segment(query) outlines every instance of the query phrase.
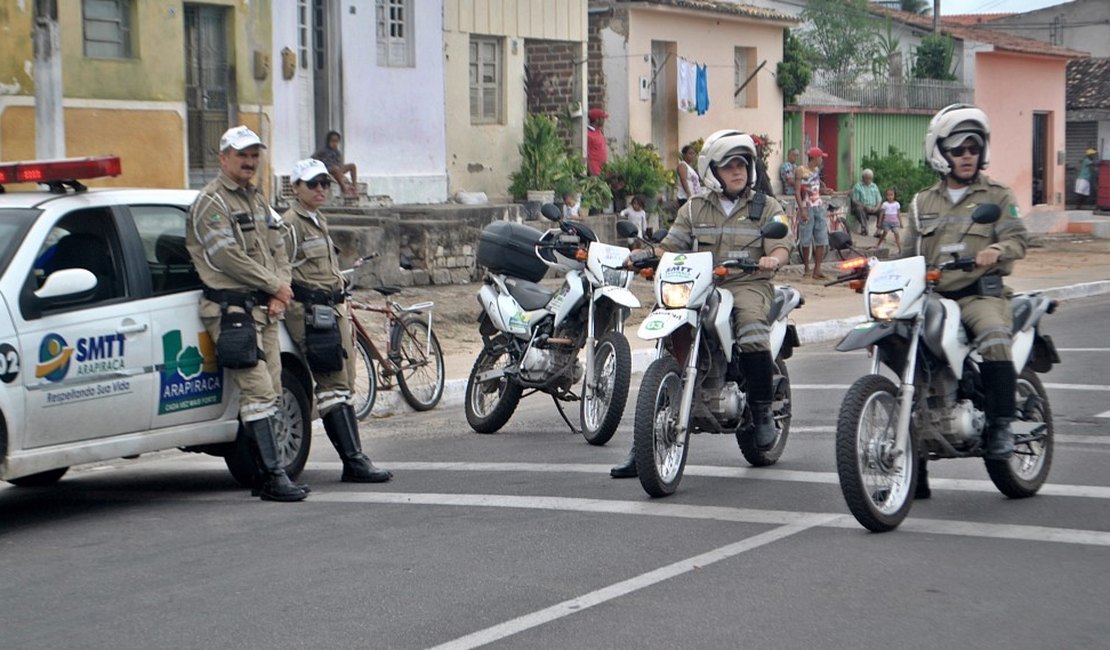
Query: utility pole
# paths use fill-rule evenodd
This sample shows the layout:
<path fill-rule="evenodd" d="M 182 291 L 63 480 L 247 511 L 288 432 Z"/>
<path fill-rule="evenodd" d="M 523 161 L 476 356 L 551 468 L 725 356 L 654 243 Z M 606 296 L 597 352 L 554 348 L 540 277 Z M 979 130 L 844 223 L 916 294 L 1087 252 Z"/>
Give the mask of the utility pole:
<path fill-rule="evenodd" d="M 65 136 L 62 76 L 62 56 L 58 21 L 57 0 L 34 0 L 33 29 L 34 83 L 36 159 L 56 159 L 65 157 Z"/>
<path fill-rule="evenodd" d="M 940 25 L 939 18 L 941 10 L 941 0 L 934 0 L 933 5 L 934 5 L 933 12 L 933 33 L 939 35 L 940 33 Z"/>

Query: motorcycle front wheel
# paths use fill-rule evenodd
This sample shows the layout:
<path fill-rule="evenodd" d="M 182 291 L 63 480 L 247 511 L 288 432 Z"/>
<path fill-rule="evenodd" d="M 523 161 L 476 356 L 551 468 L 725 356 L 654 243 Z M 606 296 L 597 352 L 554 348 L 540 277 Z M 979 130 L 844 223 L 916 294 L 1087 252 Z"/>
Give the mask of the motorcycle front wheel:
<path fill-rule="evenodd" d="M 874 532 L 884 532 L 895 529 L 907 516 L 912 505 L 917 475 L 916 451 L 912 434 L 905 449 L 895 449 L 898 409 L 897 388 L 893 382 L 881 375 L 867 375 L 857 380 L 848 390 L 841 405 L 837 424 L 836 441 L 837 470 L 842 493 L 851 512 L 860 524 Z"/>
<path fill-rule="evenodd" d="M 652 361 L 644 375 L 637 399 L 634 423 L 634 453 L 638 476 L 644 490 L 652 497 L 663 497 L 674 493 L 682 477 L 688 453 L 689 432 L 679 435 L 678 426 L 682 396 L 682 372 L 676 360 L 668 355 Z"/>
<path fill-rule="evenodd" d="M 483 349 L 476 360 L 468 379 L 465 397 L 465 413 L 468 424 L 478 433 L 493 433 L 499 430 L 508 420 L 514 412 L 523 392 L 523 387 L 505 375 L 486 377 L 491 371 L 503 370 L 512 364 L 513 360 L 507 347 L 496 345 L 496 339 L 493 346 Z"/>
<path fill-rule="evenodd" d="M 755 442 L 754 429 L 742 426 L 736 432 L 737 443 L 746 461 L 753 466 L 759 467 L 774 465 L 783 453 L 789 435 L 792 412 L 790 377 L 784 359 L 780 356 L 774 361 L 774 385 L 773 412 L 776 428 L 776 437 L 772 446 L 766 450 L 760 450 Z"/>
<path fill-rule="evenodd" d="M 631 370 L 631 354 L 629 344 L 624 335 L 615 331 L 607 331 L 597 341 L 594 348 L 592 385 L 584 381 L 581 401 L 580 416 L 583 437 L 591 445 L 604 445 L 612 438 L 621 420 L 627 401 Z"/>
<path fill-rule="evenodd" d="M 1034 496 L 1047 479 L 1053 458 L 1054 444 L 1054 432 L 1052 412 L 1045 389 L 1034 371 L 1027 367 L 1018 376 L 1016 385 L 1018 416 L 1015 422 L 1043 423 L 1045 427 L 1043 437 L 1023 443 L 1019 436 L 1015 441 L 1015 452 L 1009 460 L 997 460 L 983 459 L 991 480 L 1000 492 L 1010 498 L 1025 498 Z"/>

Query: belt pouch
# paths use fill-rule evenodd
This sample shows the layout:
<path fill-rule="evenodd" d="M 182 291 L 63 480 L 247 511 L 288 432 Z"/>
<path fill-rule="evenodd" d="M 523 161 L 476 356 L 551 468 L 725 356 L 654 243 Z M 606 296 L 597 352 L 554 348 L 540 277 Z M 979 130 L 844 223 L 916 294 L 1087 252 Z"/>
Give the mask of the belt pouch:
<path fill-rule="evenodd" d="M 305 350 L 306 361 L 313 372 L 337 372 L 343 369 L 345 354 L 343 348 L 341 335 L 333 308 L 328 305 L 306 305 Z"/>
<path fill-rule="evenodd" d="M 243 369 L 255 367 L 259 361 L 257 333 L 254 318 L 249 312 L 230 312 L 226 308 L 222 310 L 220 324 L 220 335 L 216 345 L 218 362 L 221 367 L 231 369 Z"/>
<path fill-rule="evenodd" d="M 978 294 L 982 296 L 995 297 L 1001 297 L 1003 294 L 1003 281 L 1001 275 L 992 274 L 981 276 L 977 282 L 978 290 Z"/>

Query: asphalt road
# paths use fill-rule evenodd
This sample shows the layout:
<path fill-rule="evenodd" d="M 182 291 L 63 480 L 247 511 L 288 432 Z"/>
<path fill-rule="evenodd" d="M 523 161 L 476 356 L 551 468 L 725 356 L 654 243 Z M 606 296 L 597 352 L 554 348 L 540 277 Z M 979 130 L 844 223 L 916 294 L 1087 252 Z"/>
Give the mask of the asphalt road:
<path fill-rule="evenodd" d="M 917 503 L 901 529 L 887 534 L 869 534 L 848 514 L 835 479 L 833 425 L 843 390 L 869 366 L 863 356 L 836 353 L 831 345 L 803 347 L 789 363 L 795 391 L 794 431 L 780 463 L 760 470 L 746 466 L 731 436 L 697 436 L 679 493 L 662 501 L 647 498 L 637 480 L 612 480 L 606 469 L 623 457 L 630 439 L 631 405 L 615 441 L 599 449 L 570 434 L 545 396 L 527 397 L 504 430 L 491 436 L 471 433 L 459 407 L 365 423 L 364 440 L 374 460 L 397 474 L 388 485 L 362 486 L 338 483 L 339 462 L 321 433 L 304 478 L 315 491 L 300 504 L 261 503 L 235 487 L 219 459 L 174 453 L 73 471 L 54 488 L 36 490 L 0 487 L 0 648 L 449 647 L 605 648 L 610 647 L 765 648 L 1106 647 L 1110 634 L 1110 346 L 1106 335 L 1110 301 L 1099 298 L 1067 303 L 1048 324 L 1064 362 L 1044 377 L 1055 413 L 1057 448 L 1049 483 L 1035 499 L 1007 500 L 992 487 L 979 460 L 932 463 L 934 497 Z"/>

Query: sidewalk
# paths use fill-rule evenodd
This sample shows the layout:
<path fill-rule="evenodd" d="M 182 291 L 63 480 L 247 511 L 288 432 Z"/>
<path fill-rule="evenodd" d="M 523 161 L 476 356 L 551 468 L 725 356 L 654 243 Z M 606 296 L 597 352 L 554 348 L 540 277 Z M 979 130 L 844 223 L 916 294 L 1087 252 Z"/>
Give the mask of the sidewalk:
<path fill-rule="evenodd" d="M 1110 241 L 1071 239 L 1057 241 L 1050 239 L 1039 247 L 1030 247 L 1026 258 L 1016 265 L 1015 272 L 1005 282 L 1017 292 L 1043 291 L 1057 300 L 1069 300 L 1110 293 Z M 775 283 L 794 286 L 802 292 L 807 302 L 792 313 L 802 345 L 837 340 L 864 318 L 862 296 L 841 285 L 825 287 L 822 282 L 800 278 L 801 268 L 788 266 L 779 272 Z M 444 350 L 446 381 L 443 397 L 438 408 L 460 406 L 463 402 L 467 378 L 481 345 L 440 338 Z M 633 372 L 642 372 L 654 355 L 654 344 L 636 337 L 636 330 L 652 306 L 645 304 L 630 317 L 625 328 L 633 353 Z M 372 416 L 383 417 L 411 411 L 397 391 L 379 391 Z M 826 265 L 826 276 L 835 277 L 835 255 L 833 266 Z M 476 286 L 454 287 L 476 293 Z"/>

